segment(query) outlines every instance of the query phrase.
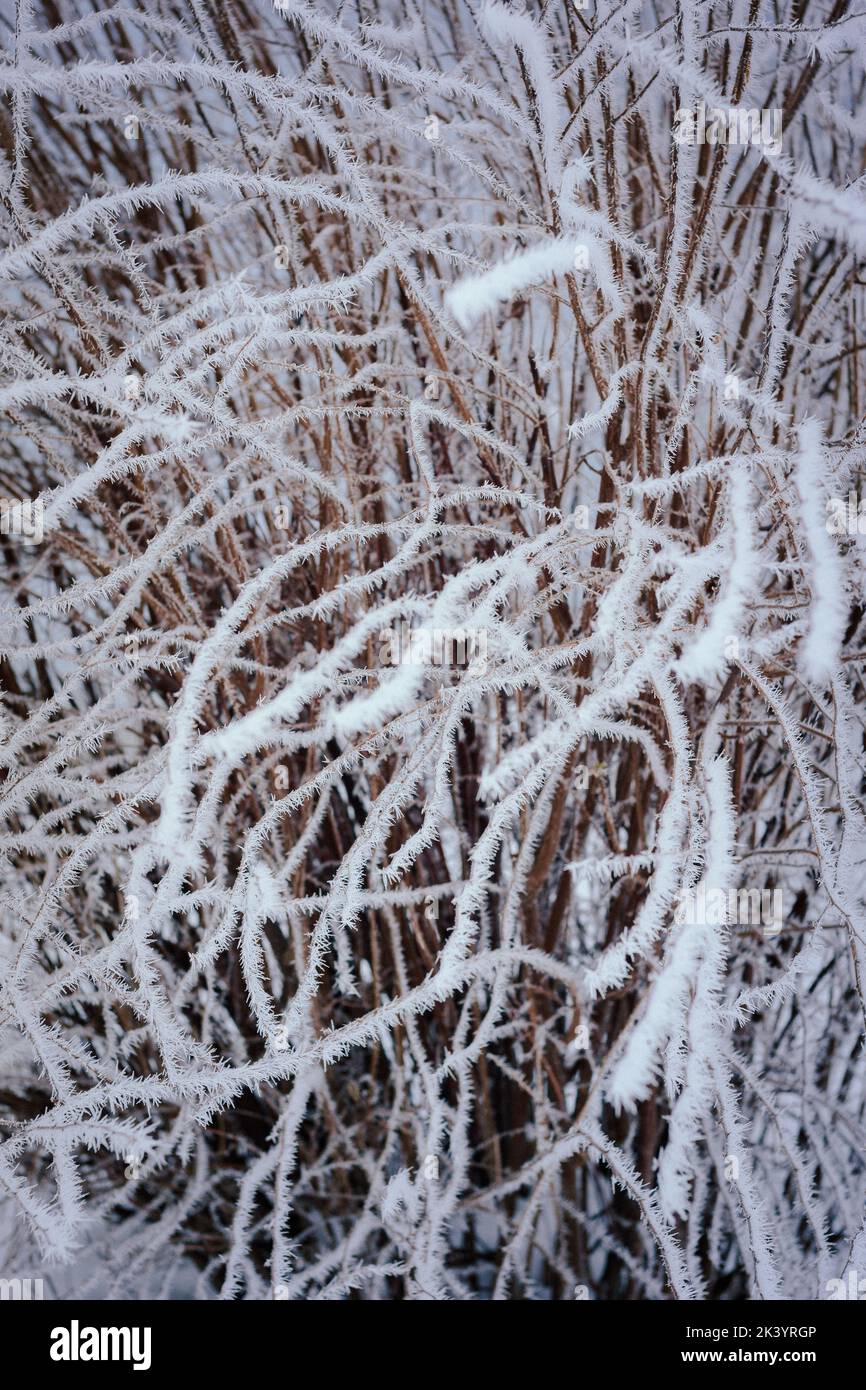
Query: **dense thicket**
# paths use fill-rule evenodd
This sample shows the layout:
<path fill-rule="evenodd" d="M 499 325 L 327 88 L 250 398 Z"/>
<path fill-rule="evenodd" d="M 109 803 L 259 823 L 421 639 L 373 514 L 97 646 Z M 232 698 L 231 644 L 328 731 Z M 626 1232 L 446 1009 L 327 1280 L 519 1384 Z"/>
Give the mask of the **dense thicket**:
<path fill-rule="evenodd" d="M 266 0 L 19 0 L 2 18 L 1 492 L 44 509 L 42 541 L 4 533 L 0 629 L 0 1141 L 6 1268 L 67 1256 L 97 1294 L 264 1298 L 824 1298 L 829 1280 L 866 1265 L 863 1042 L 866 939 L 864 788 L 864 543 L 857 512 L 864 461 L 864 18 L 845 0 L 491 4 Z M 780 141 L 689 143 L 674 117 L 703 108 L 778 113 Z"/>

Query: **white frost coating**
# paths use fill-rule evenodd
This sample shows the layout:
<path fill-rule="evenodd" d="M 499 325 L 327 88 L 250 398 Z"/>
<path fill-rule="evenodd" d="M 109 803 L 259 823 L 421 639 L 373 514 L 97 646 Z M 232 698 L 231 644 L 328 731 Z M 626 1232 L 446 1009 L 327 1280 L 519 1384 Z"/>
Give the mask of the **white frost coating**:
<path fill-rule="evenodd" d="M 728 666 L 733 655 L 745 655 L 747 646 L 745 631 L 748 619 L 749 603 L 757 588 L 761 562 L 754 545 L 754 516 L 755 496 L 747 470 L 741 466 L 733 466 L 727 484 L 727 518 L 725 528 L 726 554 L 718 566 L 721 592 L 710 608 L 709 620 L 704 628 L 686 642 L 684 651 L 676 665 L 677 674 L 685 681 L 717 679 Z"/>
<path fill-rule="evenodd" d="M 568 119 L 568 109 L 563 98 L 561 86 L 556 77 L 552 58 L 544 28 L 525 13 L 519 13 L 503 4 L 486 2 L 480 14 L 481 28 L 497 46 L 504 40 L 509 40 L 521 50 L 531 79 L 541 128 L 543 156 L 549 184 L 554 193 L 558 193 L 562 179 L 561 137 Z"/>
<path fill-rule="evenodd" d="M 807 1300 L 859 1295 L 865 1274 L 866 722 L 866 472 L 864 294 L 854 263 L 864 239 L 861 18 L 727 3 L 594 6 L 377 0 L 375 11 L 330 0 L 139 0 L 135 8 L 19 0 L 0 69 L 9 115 L 0 166 L 6 236 L 0 256 L 0 1119 L 0 1271 L 80 1298 L 335 1301 Z M 740 71 L 744 102 L 788 103 L 781 155 L 758 143 L 687 145 L 683 106 L 718 105 Z"/>
<path fill-rule="evenodd" d="M 704 1116 L 713 1109 L 716 1073 L 724 1070 L 724 1045 L 727 1031 L 721 1012 L 729 928 L 725 909 L 711 920 L 688 924 L 686 931 L 695 937 L 698 963 L 692 985 L 685 1028 L 671 1035 L 673 1046 L 668 1059 L 670 1088 L 678 1091 L 670 1116 L 668 1141 L 659 1158 L 658 1181 L 661 1205 L 670 1221 L 688 1212 L 691 1180 L 697 1169 L 695 1149 L 703 1140 Z M 721 756 L 704 767 L 709 817 L 708 839 L 705 851 L 705 885 L 710 892 L 723 895 L 734 885 L 734 824 L 729 765 Z"/>
<path fill-rule="evenodd" d="M 565 237 L 545 242 L 493 267 L 488 271 L 461 279 L 446 294 L 444 302 L 462 328 L 468 328 L 487 312 L 509 301 L 524 290 L 552 276 L 574 271 L 576 250 L 585 246 L 587 253 L 587 268 L 593 272 L 599 285 L 614 307 L 620 308 L 622 301 L 611 275 L 609 261 L 603 246 L 587 233 L 580 241 Z"/>
<path fill-rule="evenodd" d="M 826 527 L 827 507 L 826 469 L 821 425 L 817 420 L 809 419 L 799 427 L 796 460 L 796 483 L 800 499 L 800 518 L 809 564 L 806 579 L 812 594 L 807 633 L 801 645 L 801 664 L 808 679 L 823 683 L 831 680 L 838 670 L 840 649 L 847 618 L 845 580 L 837 548 Z"/>

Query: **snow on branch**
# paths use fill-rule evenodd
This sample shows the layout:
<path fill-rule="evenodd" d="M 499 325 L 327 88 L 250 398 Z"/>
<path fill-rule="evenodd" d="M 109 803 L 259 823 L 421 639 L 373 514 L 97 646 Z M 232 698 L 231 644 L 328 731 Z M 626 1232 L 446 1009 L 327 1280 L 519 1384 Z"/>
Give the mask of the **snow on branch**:
<path fill-rule="evenodd" d="M 862 22 L 782 8 L 524 0 L 343 5 L 331 0 L 74 6 L 31 0 L 3 33 L 0 163 L 0 589 L 0 1265 L 51 1276 L 97 1298 L 360 1299 L 822 1299 L 866 1276 L 863 1034 L 866 1023 L 866 468 L 863 244 Z"/>

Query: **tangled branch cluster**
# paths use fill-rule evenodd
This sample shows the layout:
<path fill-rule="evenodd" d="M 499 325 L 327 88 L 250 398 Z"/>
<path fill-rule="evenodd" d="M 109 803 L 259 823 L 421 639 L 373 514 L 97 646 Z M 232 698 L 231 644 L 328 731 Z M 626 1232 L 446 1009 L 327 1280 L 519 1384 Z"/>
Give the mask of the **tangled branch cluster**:
<path fill-rule="evenodd" d="M 2 32 L 1 489 L 40 508 L 43 538 L 2 535 L 0 698 L 0 1172 L 7 1260 L 97 1258 L 89 1287 L 100 1295 L 311 1299 L 814 1298 L 866 1257 L 864 659 L 864 534 L 827 528 L 828 503 L 857 497 L 864 466 L 864 20 L 848 2 L 441 0 L 117 0 L 20 0 Z M 780 112 L 781 146 L 674 139 L 676 113 L 700 107 Z M 773 901 L 782 915 L 743 915 L 742 905 Z"/>

